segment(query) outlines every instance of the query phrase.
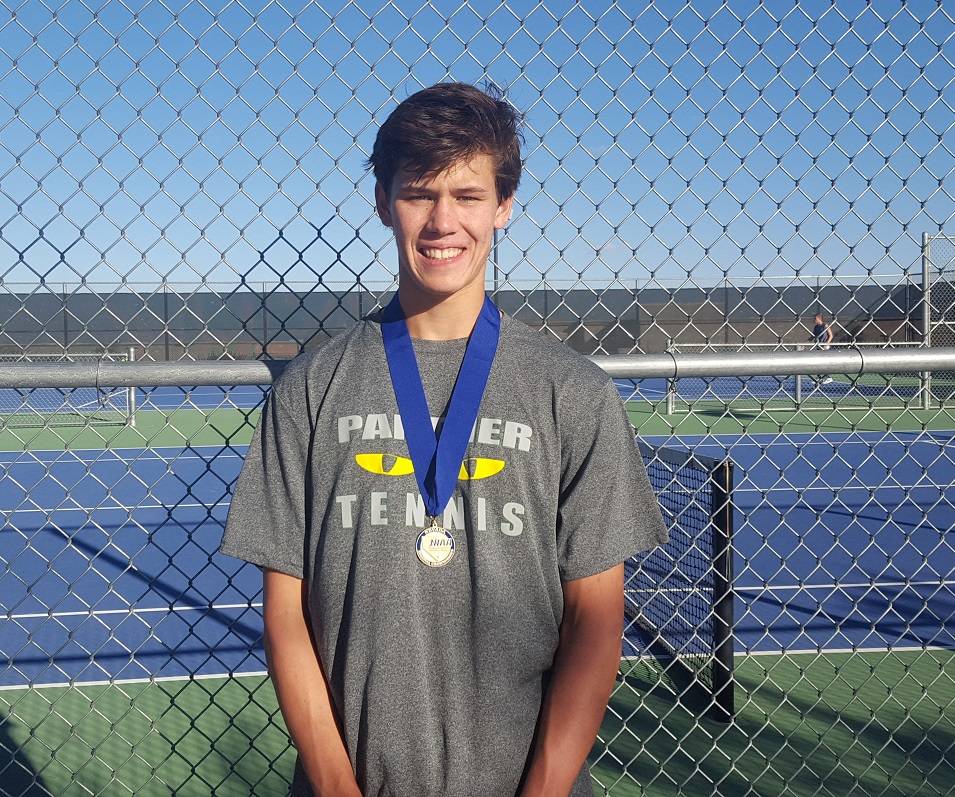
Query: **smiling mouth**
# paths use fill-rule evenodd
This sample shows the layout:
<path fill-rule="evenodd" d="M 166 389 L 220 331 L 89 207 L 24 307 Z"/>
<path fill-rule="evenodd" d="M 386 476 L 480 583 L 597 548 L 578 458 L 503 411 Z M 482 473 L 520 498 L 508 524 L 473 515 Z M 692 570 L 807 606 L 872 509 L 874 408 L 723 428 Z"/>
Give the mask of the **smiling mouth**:
<path fill-rule="evenodd" d="M 465 248 L 455 247 L 438 248 L 430 247 L 419 247 L 418 252 L 428 259 L 439 261 L 445 261 L 453 259 L 457 257 L 465 252 Z"/>

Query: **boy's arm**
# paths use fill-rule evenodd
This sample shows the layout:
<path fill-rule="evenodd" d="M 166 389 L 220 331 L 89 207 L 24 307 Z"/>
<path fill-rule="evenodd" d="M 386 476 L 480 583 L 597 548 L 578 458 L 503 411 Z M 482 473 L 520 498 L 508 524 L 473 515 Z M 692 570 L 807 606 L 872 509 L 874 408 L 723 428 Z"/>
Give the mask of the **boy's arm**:
<path fill-rule="evenodd" d="M 328 686 L 307 622 L 305 595 L 302 580 L 273 570 L 264 569 L 264 643 L 269 672 L 275 688 L 281 710 L 293 742 L 298 751 L 301 763 L 316 797 L 361 797 L 344 742 L 333 710 Z"/>
<path fill-rule="evenodd" d="M 533 752 L 520 796 L 525 797 L 568 795 L 595 741 L 619 667 L 623 619 L 623 564 L 608 570 L 589 577 L 563 582 L 564 608 L 558 648 L 538 722 Z"/>

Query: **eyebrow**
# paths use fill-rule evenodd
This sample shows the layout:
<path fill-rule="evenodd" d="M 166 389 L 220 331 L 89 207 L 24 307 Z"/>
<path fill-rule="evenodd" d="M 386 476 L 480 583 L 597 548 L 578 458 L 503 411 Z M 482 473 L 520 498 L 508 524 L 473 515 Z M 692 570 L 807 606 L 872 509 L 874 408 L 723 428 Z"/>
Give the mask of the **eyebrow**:
<path fill-rule="evenodd" d="M 477 185 L 465 186 L 452 189 L 452 193 L 459 194 L 488 193 L 490 189 Z M 410 183 L 399 186 L 399 192 L 409 192 L 434 193 L 433 189 L 423 186 Z"/>

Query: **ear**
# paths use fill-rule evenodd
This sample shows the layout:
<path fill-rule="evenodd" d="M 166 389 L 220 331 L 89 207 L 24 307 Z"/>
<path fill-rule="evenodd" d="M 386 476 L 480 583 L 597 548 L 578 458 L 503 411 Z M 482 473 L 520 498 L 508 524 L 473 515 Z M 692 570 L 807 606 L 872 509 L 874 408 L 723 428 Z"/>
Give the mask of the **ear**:
<path fill-rule="evenodd" d="M 387 194 L 380 183 L 376 183 L 375 190 L 375 198 L 377 214 L 384 225 L 388 227 L 392 227 L 392 221 Z"/>
<path fill-rule="evenodd" d="M 512 212 L 514 196 L 512 195 L 500 202 L 496 211 L 494 225 L 495 229 L 503 229 L 509 221 Z"/>

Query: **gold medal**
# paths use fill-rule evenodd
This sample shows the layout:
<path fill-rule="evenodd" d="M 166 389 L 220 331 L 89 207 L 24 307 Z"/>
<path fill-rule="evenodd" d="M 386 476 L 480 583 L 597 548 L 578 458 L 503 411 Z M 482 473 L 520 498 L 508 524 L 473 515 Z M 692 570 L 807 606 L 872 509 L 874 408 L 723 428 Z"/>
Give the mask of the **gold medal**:
<path fill-rule="evenodd" d="M 453 558 L 455 551 L 455 545 L 453 537 L 450 532 L 437 524 L 437 519 L 433 517 L 431 526 L 423 530 L 418 536 L 415 547 L 417 558 L 424 564 L 430 567 L 440 567 L 446 565 Z"/>

